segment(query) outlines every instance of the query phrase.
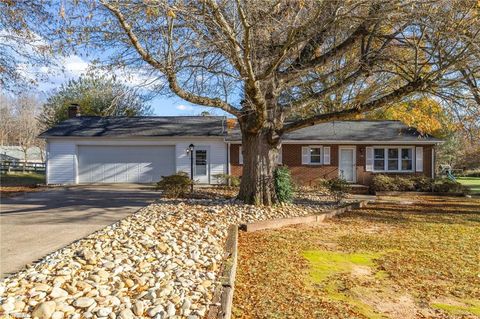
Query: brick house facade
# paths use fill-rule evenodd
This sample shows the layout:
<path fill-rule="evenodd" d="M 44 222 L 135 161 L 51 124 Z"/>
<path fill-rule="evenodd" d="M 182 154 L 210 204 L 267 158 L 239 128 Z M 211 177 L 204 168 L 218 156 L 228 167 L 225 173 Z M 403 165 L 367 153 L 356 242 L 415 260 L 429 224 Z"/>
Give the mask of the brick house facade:
<path fill-rule="evenodd" d="M 374 174 L 404 175 L 422 175 L 433 178 L 435 174 L 435 147 L 440 141 L 430 137 L 421 137 L 416 130 L 409 128 L 396 121 L 347 121 L 336 124 L 337 132 L 332 132 L 331 123 L 315 126 L 305 129 L 309 134 L 302 133 L 288 136 L 282 141 L 280 165 L 288 166 L 295 182 L 301 185 L 315 185 L 319 180 L 342 177 L 355 184 L 370 185 Z M 230 174 L 238 177 L 242 176 L 241 145 L 238 139 L 232 140 L 229 145 L 229 170 Z M 313 148 L 315 150 L 318 162 L 310 163 L 305 158 Z M 370 137 L 368 132 L 381 124 L 383 131 Z M 354 136 L 348 131 L 357 129 Z M 344 167 L 348 167 L 348 174 L 344 174 Z M 363 127 L 364 131 L 358 130 L 358 126 Z M 342 139 L 348 140 L 344 144 Z"/>

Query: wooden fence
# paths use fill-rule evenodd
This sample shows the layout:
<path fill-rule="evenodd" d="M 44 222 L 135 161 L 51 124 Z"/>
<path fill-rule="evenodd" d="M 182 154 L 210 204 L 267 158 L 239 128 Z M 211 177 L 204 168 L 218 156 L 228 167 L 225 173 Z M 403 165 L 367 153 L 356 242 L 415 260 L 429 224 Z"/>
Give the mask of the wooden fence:
<path fill-rule="evenodd" d="M 22 162 L 17 162 L 3 161 L 1 162 L 0 163 L 0 169 L 1 173 L 5 173 L 24 172 L 22 171 L 29 172 L 36 172 L 43 173 L 46 171 L 46 167 L 45 163 L 27 162 L 26 163 Z"/>

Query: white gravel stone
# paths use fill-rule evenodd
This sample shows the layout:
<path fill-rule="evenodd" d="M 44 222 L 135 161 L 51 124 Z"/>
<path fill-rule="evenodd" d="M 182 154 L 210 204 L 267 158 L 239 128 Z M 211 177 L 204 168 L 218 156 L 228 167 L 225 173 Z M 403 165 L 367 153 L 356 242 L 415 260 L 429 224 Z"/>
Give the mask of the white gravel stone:
<path fill-rule="evenodd" d="M 98 317 L 107 317 L 111 312 L 112 314 L 112 309 L 110 308 L 99 308 L 96 313 Z"/>
<path fill-rule="evenodd" d="M 32 313 L 32 316 L 41 319 L 47 319 L 51 318 L 51 317 L 54 312 L 56 307 L 56 303 L 53 301 L 48 301 L 40 303 L 36 306 Z"/>
<path fill-rule="evenodd" d="M 94 304 L 95 302 L 96 301 L 92 298 L 86 297 L 80 297 L 74 301 L 73 306 L 80 308 L 87 308 Z"/>
<path fill-rule="evenodd" d="M 65 315 L 63 312 L 59 311 L 56 311 L 52 314 L 51 319 L 63 319 Z"/>
<path fill-rule="evenodd" d="M 51 292 L 50 295 L 50 297 L 55 298 L 65 297 L 68 296 L 68 292 L 64 290 L 63 289 L 58 287 L 54 287 Z"/>
<path fill-rule="evenodd" d="M 135 317 L 133 313 L 130 309 L 125 309 L 120 312 L 119 317 L 121 319 L 134 319 Z"/>

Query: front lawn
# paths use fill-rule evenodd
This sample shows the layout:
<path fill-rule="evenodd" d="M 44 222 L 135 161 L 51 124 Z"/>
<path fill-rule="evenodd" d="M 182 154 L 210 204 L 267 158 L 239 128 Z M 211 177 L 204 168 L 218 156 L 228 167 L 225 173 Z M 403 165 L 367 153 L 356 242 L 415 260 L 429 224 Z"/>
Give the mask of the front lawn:
<path fill-rule="evenodd" d="M 45 174 L 33 173 L 13 173 L 11 174 L 4 174 L 0 175 L 0 184 L 3 188 L 3 186 L 34 186 L 38 184 L 45 184 Z"/>
<path fill-rule="evenodd" d="M 37 185 L 45 184 L 45 174 L 33 173 L 14 173 L 10 174 L 0 174 L 0 196 L 10 196 L 15 195 L 21 193 L 34 191 L 38 190 Z"/>
<path fill-rule="evenodd" d="M 457 180 L 459 182 L 470 189 L 472 195 L 480 195 L 480 177 L 458 177 Z"/>
<path fill-rule="evenodd" d="M 241 233 L 239 240 L 239 262 L 234 299 L 234 318 L 449 318 L 477 318 L 480 314 L 479 242 L 480 238 L 480 199 L 469 199 L 425 196 L 405 199 L 396 203 L 378 203 L 361 210 L 351 212 L 314 227 L 301 226 L 272 231 Z"/>

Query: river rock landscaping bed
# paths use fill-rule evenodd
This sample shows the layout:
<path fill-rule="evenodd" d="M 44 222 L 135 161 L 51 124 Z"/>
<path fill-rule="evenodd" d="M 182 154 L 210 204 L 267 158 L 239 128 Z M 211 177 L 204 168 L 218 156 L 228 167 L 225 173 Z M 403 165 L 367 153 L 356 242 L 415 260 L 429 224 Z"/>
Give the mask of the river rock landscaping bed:
<path fill-rule="evenodd" d="M 268 219 L 310 215 L 322 212 L 336 206 L 331 200 L 322 195 L 314 200 L 310 198 L 306 204 L 288 204 L 275 207 L 256 207 L 242 204 L 234 200 L 214 199 L 169 200 L 163 199 L 116 223 L 49 255 L 40 261 L 9 277 L 0 282 L 0 313 L 19 318 L 36 317 L 42 319 L 117 318 L 128 319 L 140 317 L 163 318 L 203 318 L 208 311 L 217 282 L 218 273 L 224 256 L 224 244 L 229 225 Z"/>

